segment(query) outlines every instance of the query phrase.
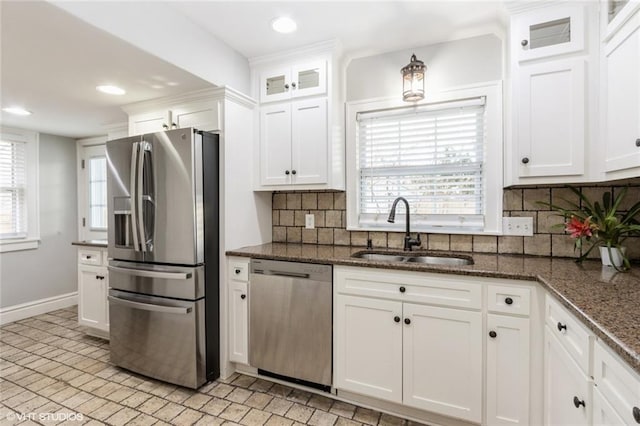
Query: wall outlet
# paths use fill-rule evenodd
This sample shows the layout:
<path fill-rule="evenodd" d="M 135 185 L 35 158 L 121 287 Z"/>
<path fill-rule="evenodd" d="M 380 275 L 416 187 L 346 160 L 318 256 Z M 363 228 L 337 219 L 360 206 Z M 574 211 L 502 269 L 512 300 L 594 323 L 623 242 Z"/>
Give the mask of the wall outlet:
<path fill-rule="evenodd" d="M 533 236 L 533 217 L 503 217 L 503 235 L 524 236 Z"/>
<path fill-rule="evenodd" d="M 315 227 L 315 218 L 314 214 L 306 214 L 305 217 L 305 228 L 308 229 L 314 229 Z"/>

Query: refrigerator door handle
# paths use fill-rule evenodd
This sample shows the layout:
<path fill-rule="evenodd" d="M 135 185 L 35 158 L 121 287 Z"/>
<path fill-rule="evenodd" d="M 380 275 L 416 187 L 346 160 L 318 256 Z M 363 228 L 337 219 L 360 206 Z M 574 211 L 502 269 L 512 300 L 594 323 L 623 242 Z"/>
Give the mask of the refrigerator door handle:
<path fill-rule="evenodd" d="M 191 312 L 193 308 L 187 307 L 174 307 L 151 304 L 137 302 L 116 297 L 112 296 L 108 296 L 108 300 L 113 303 L 136 309 L 144 310 L 148 311 L 165 313 L 178 314 L 187 314 Z"/>
<path fill-rule="evenodd" d="M 137 276 L 149 278 L 170 279 L 177 280 L 187 280 L 192 278 L 192 273 L 188 272 L 177 272 L 155 271 L 146 270 L 142 269 L 138 269 L 126 268 L 114 266 L 108 266 L 108 270 L 111 271 Z"/>
<path fill-rule="evenodd" d="M 147 252 L 147 240 L 144 220 L 143 197 L 143 185 L 144 167 L 145 151 L 149 150 L 147 142 L 143 141 L 138 143 L 139 147 L 138 149 L 137 174 L 137 182 L 136 197 L 137 207 L 138 223 L 140 235 L 141 252 Z"/>
<path fill-rule="evenodd" d="M 130 181 L 130 188 L 131 222 L 133 241 L 133 245 L 135 252 L 140 251 L 138 230 L 137 215 L 137 196 L 136 198 L 137 189 L 136 184 L 137 168 L 140 144 L 138 141 L 133 143 L 131 158 Z"/>

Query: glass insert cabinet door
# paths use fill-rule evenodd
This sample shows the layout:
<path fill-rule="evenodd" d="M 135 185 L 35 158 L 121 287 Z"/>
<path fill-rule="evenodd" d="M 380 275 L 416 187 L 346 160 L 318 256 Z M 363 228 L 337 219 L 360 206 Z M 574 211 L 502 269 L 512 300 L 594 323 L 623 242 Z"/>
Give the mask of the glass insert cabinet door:
<path fill-rule="evenodd" d="M 585 6 L 580 4 L 568 4 L 565 6 L 536 10 L 522 14 L 514 18 L 514 48 L 516 52 L 516 56 L 520 62 L 530 60 L 580 51 L 585 49 Z"/>
<path fill-rule="evenodd" d="M 326 61 L 321 60 L 271 70 L 261 74 L 260 83 L 260 99 L 261 103 L 285 100 L 287 99 L 305 96 L 325 94 L 327 85 L 326 70 Z"/>

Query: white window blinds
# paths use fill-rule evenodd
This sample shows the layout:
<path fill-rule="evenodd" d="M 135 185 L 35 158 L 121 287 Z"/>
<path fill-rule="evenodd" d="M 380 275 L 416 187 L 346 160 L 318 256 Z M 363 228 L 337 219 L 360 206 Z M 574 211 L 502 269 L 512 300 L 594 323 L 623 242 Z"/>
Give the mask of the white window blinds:
<path fill-rule="evenodd" d="M 358 118 L 359 216 L 360 225 L 390 227 L 386 220 L 395 197 L 404 196 L 410 202 L 412 221 L 422 229 L 433 227 L 482 229 L 484 222 L 483 195 L 484 191 L 483 172 L 485 113 L 484 98 L 465 100 L 438 104 L 359 113 Z"/>
<path fill-rule="evenodd" d="M 26 180 L 27 180 L 26 169 L 26 143 L 18 141 L 10 141 L 0 140 L 0 239 L 17 238 L 23 238 L 27 236 Z"/>

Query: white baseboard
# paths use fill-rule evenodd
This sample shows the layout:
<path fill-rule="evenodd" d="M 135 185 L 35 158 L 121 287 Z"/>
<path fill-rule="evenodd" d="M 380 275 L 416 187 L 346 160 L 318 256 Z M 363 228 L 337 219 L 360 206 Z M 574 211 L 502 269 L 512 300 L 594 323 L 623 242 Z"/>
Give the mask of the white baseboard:
<path fill-rule="evenodd" d="M 74 292 L 52 297 L 25 303 L 4 308 L 0 308 L 0 325 L 6 324 L 34 316 L 69 307 L 77 304 L 78 291 Z"/>

